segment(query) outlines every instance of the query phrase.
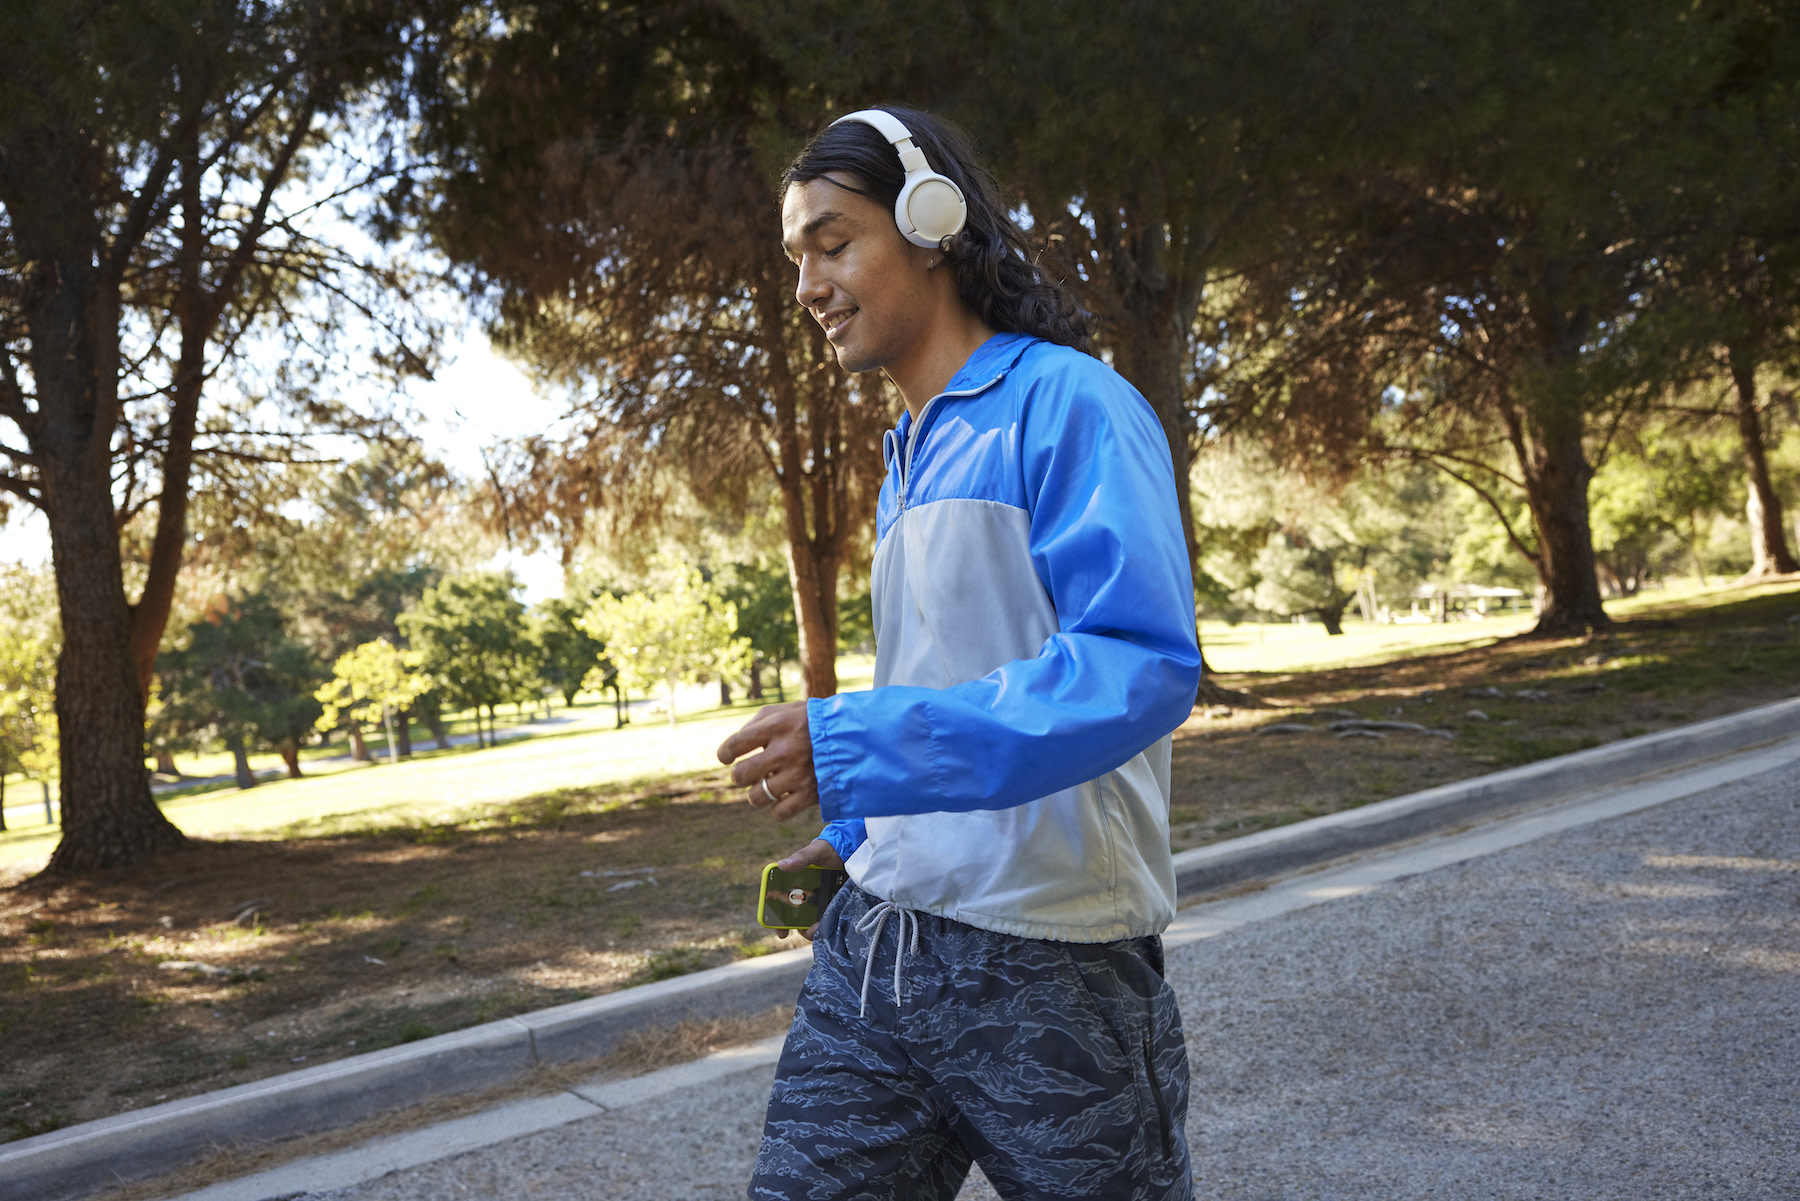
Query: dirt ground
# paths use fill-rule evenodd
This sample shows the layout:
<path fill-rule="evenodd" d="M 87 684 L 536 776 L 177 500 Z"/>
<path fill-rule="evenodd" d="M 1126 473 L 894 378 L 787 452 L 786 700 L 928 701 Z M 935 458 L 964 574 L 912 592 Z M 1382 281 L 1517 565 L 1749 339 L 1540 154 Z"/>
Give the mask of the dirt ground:
<path fill-rule="evenodd" d="M 477 822 L 308 840 L 200 844 L 141 867 L 79 881 L 12 881 L 0 894 L 0 1141 L 254 1079 L 776 949 L 780 944 L 753 923 L 759 867 L 812 836 L 814 820 L 777 824 L 739 802 L 721 771 L 636 788 L 577 790 L 522 800 Z M 1733 603 L 1624 624 L 1607 636 L 1565 641 L 1521 640 L 1359 669 L 1221 677 L 1278 708 L 1199 711 L 1176 733 L 1172 841 L 1179 850 L 1640 733 L 1716 716 L 1800 693 L 1800 584 Z M 1356 718 L 1421 725 L 1342 737 L 1331 724 Z"/>

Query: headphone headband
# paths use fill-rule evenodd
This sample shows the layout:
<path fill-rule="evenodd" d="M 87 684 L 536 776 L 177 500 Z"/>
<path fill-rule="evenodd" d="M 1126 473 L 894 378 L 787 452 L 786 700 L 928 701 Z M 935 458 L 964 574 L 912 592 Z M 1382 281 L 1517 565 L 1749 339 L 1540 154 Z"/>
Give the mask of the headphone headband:
<path fill-rule="evenodd" d="M 932 170 L 924 154 L 905 125 L 891 113 L 881 109 L 865 109 L 845 115 L 832 122 L 833 126 L 849 122 L 865 124 L 873 128 L 896 149 L 905 173 L 905 180 L 894 207 L 894 217 L 900 232 L 912 244 L 926 248 L 939 247 L 944 240 L 960 232 L 967 221 L 967 204 L 961 189 L 949 178 Z"/>

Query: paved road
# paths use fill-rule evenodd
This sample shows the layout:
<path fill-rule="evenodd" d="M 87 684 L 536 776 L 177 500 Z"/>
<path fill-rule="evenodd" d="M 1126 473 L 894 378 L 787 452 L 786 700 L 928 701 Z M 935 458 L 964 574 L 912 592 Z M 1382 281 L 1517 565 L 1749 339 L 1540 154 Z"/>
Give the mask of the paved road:
<path fill-rule="evenodd" d="M 1228 902 L 1187 910 L 1171 936 L 1170 976 L 1181 996 L 1197 1083 L 1189 1125 L 1202 1197 L 1231 1201 L 1393 1201 L 1397 1198 L 1794 1201 L 1800 1197 L 1800 762 L 1655 807 L 1539 836 L 1544 825 L 1488 828 Z M 423 1201 L 454 1197 L 639 1201 L 742 1196 L 772 1070 L 764 1065 L 632 1106 L 309 1197 L 322 1201 Z M 1438 864 L 1527 838 L 1534 840 L 1463 862 Z M 963 1198 L 993 1197 L 983 1182 L 972 1180 Z"/>

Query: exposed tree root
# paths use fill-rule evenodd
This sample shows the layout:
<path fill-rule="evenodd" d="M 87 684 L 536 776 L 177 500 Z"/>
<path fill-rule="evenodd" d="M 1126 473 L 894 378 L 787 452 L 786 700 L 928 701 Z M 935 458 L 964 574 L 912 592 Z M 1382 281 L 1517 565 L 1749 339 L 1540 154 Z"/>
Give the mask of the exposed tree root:
<path fill-rule="evenodd" d="M 1234 708 L 1255 709 L 1274 709 L 1280 707 L 1250 693 L 1223 687 L 1209 678 L 1202 678 L 1198 688 L 1196 698 L 1196 706 L 1216 705 Z"/>

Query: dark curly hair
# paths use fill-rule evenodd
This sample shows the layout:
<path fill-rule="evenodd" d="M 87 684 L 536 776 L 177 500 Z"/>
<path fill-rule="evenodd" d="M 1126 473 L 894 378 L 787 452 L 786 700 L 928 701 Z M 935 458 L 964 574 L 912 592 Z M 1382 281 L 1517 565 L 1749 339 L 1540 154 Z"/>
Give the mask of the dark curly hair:
<path fill-rule="evenodd" d="M 913 109 L 882 106 L 910 131 L 932 168 L 959 185 L 969 206 L 966 225 L 943 247 L 961 297 L 991 328 L 1003 333 L 1023 333 L 1091 353 L 1091 322 L 1068 286 L 1045 275 L 1034 260 L 1026 236 L 1006 210 L 993 176 L 979 164 L 966 134 L 947 121 Z M 813 136 L 782 174 L 778 199 L 794 184 L 810 182 L 832 173 L 850 176 L 864 186 L 849 188 L 891 210 L 906 179 L 895 148 L 871 126 L 857 122 L 828 126 Z"/>

